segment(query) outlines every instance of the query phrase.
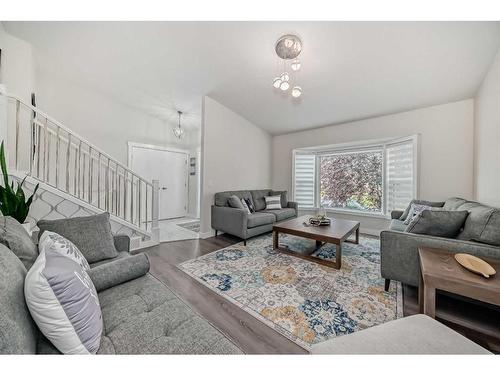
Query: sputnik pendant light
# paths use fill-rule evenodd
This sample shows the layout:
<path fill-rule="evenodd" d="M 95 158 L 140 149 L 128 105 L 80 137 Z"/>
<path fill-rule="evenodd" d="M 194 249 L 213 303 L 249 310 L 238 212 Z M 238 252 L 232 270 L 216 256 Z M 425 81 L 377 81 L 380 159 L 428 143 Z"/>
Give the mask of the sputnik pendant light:
<path fill-rule="evenodd" d="M 275 77 L 273 81 L 273 87 L 284 92 L 288 91 L 291 86 L 291 96 L 296 99 L 300 97 L 302 93 L 302 88 L 296 84 L 295 80 L 296 80 L 297 73 L 301 68 L 301 63 L 298 57 L 302 50 L 302 43 L 299 37 L 295 35 L 284 35 L 276 41 L 275 50 L 276 54 L 283 61 L 283 66 L 280 74 Z M 287 69 L 287 63 L 289 63 L 289 69 Z"/>
<path fill-rule="evenodd" d="M 178 126 L 173 129 L 173 133 L 176 138 L 181 139 L 184 133 L 184 131 L 181 127 L 181 117 L 182 113 L 181 111 L 177 111 L 178 115 Z"/>

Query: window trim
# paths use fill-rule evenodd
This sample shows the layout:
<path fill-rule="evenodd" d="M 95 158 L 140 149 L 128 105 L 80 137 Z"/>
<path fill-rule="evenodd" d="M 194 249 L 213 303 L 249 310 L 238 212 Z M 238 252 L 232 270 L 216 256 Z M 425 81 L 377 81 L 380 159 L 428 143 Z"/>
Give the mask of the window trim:
<path fill-rule="evenodd" d="M 304 154 L 315 155 L 316 159 L 315 168 L 314 207 L 300 207 L 304 210 L 315 210 L 319 208 L 319 199 L 321 186 L 318 182 L 319 170 L 319 157 L 323 156 L 376 151 L 382 151 L 382 165 L 382 209 L 380 212 L 362 211 L 352 209 L 336 208 L 324 208 L 328 212 L 347 214 L 362 216 L 387 218 L 391 216 L 387 208 L 386 188 L 387 180 L 387 147 L 401 143 L 412 142 L 414 155 L 413 160 L 413 195 L 417 200 L 419 196 L 419 141 L 420 135 L 416 134 L 409 136 L 374 140 L 312 147 L 306 148 L 298 148 L 292 150 L 292 196 L 295 201 L 295 160 L 297 154 Z"/>

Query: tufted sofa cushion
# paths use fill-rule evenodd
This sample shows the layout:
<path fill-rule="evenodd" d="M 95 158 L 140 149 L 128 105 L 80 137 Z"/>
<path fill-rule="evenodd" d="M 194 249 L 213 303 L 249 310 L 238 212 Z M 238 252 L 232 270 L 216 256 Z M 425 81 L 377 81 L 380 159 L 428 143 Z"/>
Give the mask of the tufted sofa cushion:
<path fill-rule="evenodd" d="M 112 288 L 105 290 L 99 294 L 105 328 L 102 336 L 100 348 L 97 354 L 240 354 L 240 350 L 220 332 L 196 314 L 183 302 L 178 298 L 162 283 L 149 274 Z M 38 346 L 38 352 L 47 354 L 58 352 L 45 340 L 41 340 Z"/>

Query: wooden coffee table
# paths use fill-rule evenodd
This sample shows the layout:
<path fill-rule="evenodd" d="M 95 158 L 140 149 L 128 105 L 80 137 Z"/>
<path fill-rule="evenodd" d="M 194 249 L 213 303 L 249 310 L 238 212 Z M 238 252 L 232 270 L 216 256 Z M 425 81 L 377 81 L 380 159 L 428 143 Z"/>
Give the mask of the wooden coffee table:
<path fill-rule="evenodd" d="M 460 265 L 454 258 L 455 253 L 440 249 L 424 248 L 419 248 L 419 253 L 421 273 L 421 277 L 419 289 L 419 298 L 420 312 L 429 316 L 435 318 L 435 310 L 436 289 L 445 291 L 496 305 L 500 305 L 500 261 L 480 257 L 488 262 L 498 273 L 488 279 L 467 270 Z"/>
<path fill-rule="evenodd" d="M 318 227 L 303 223 L 308 223 L 311 216 L 307 215 L 273 225 L 273 248 L 277 251 L 321 264 L 330 267 L 337 269 L 341 268 L 342 242 L 359 243 L 359 231 L 360 223 L 355 221 L 332 218 L 331 225 Z M 279 233 L 283 233 L 305 238 L 316 240 L 316 247 L 308 254 L 302 254 L 279 246 Z M 326 243 L 336 244 L 336 257 L 335 261 L 326 260 L 311 256 L 313 253 Z M 349 237 L 355 233 L 355 240 L 349 240 Z"/>

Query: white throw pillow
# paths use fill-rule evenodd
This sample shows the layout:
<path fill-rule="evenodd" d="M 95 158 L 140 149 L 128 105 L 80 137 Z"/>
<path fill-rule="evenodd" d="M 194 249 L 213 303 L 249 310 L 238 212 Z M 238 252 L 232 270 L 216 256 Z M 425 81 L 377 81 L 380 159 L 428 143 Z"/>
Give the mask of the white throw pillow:
<path fill-rule="evenodd" d="M 67 241 L 61 236 L 62 240 L 50 234 L 43 239 L 40 249 L 40 254 L 26 276 L 24 288 L 26 302 L 32 316 L 41 331 L 52 343 L 58 350 L 65 354 L 95 354 L 99 348 L 103 327 L 101 310 L 96 290 L 86 270 L 88 264 L 79 258 L 74 256 L 76 247 L 70 251 Z"/>
<path fill-rule="evenodd" d="M 266 206 L 266 210 L 282 209 L 281 208 L 281 196 L 279 195 L 275 195 L 277 196 L 266 196 L 265 198 Z"/>

